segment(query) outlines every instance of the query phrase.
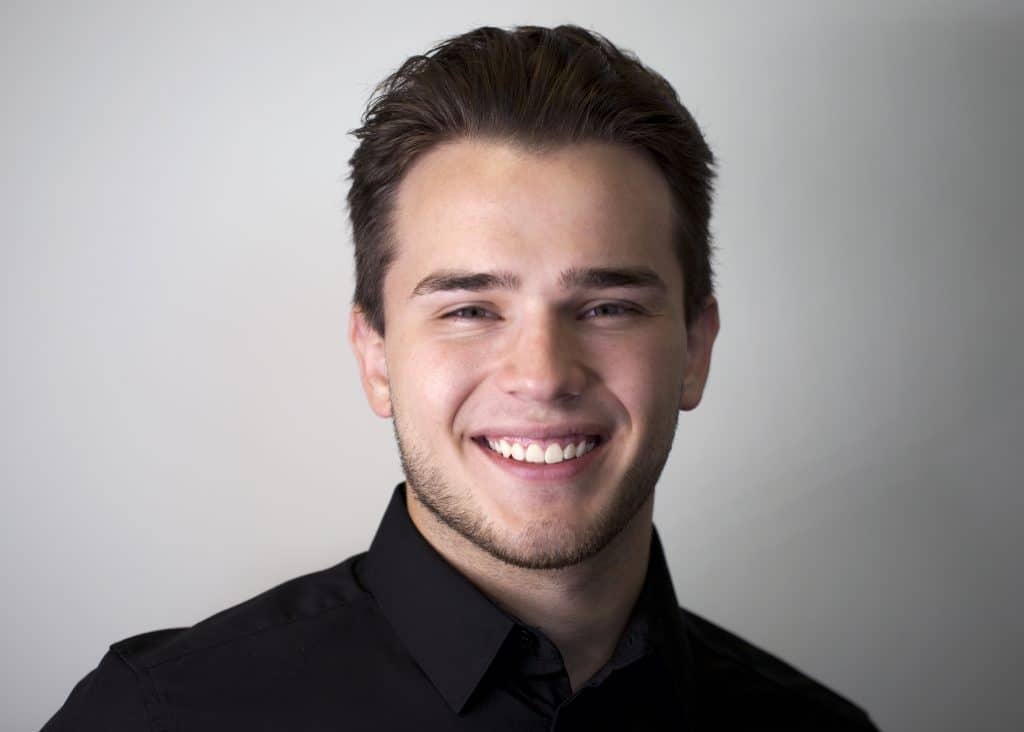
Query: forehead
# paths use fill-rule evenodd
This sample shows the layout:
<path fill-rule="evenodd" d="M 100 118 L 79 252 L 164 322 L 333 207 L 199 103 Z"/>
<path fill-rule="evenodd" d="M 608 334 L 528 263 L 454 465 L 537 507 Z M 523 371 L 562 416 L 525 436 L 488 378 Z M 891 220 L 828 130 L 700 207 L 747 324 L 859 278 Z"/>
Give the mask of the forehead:
<path fill-rule="evenodd" d="M 543 263 L 560 263 L 567 266 L 642 265 L 656 267 L 669 283 L 682 279 L 674 252 L 675 212 L 669 186 L 655 164 L 642 153 L 624 146 L 593 142 L 572 144 L 540 152 L 498 141 L 465 139 L 440 145 L 419 158 L 407 173 L 397 191 L 393 223 L 396 254 L 392 267 L 397 277 L 445 267 L 518 269 L 528 272 Z"/>

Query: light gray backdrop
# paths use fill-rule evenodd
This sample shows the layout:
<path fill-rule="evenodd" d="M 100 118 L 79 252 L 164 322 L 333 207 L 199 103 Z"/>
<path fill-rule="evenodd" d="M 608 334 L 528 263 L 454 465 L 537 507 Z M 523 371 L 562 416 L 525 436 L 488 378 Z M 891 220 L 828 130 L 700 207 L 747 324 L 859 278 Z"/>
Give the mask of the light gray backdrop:
<path fill-rule="evenodd" d="M 38 729 L 114 640 L 152 628 L 190 624 L 290 577 L 327 566 L 366 548 L 400 470 L 388 423 L 374 418 L 363 400 L 345 338 L 352 256 L 343 202 L 350 137 L 373 84 L 410 54 L 475 25 L 574 22 L 602 31 L 668 76 L 703 127 L 722 164 L 715 220 L 723 324 L 705 404 L 683 418 L 655 509 L 682 603 L 778 654 L 866 707 L 886 730 L 1008 730 L 1024 728 L 1021 703 L 1022 403 L 1022 145 L 1024 14 L 1016 3 L 721 3 L 581 1 L 556 5 L 530 0 L 505 9 L 476 2 L 408 3 L 5 3 L 0 14 L 0 215 L 3 375 L 0 391 L 0 587 L 0 727 Z"/>

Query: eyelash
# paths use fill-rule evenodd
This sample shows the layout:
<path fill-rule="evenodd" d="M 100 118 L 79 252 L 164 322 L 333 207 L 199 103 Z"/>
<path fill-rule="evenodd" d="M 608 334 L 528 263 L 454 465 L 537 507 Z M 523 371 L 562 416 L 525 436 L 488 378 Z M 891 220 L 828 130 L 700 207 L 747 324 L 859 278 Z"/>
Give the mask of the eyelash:
<path fill-rule="evenodd" d="M 619 316 L 629 314 L 637 314 L 641 311 L 634 307 L 620 303 L 602 303 L 587 310 L 586 314 L 601 308 L 615 308 L 620 311 L 614 315 Z"/>
<path fill-rule="evenodd" d="M 459 315 L 461 313 L 468 311 L 476 311 L 482 313 L 488 313 L 490 312 L 481 307 L 477 306 L 465 306 L 450 312 L 442 316 L 444 318 L 457 319 L 455 320 L 464 319 L 468 320 L 477 318 L 471 318 Z"/>
<path fill-rule="evenodd" d="M 614 308 L 620 311 L 606 317 L 616 317 L 628 314 L 639 314 L 640 310 L 635 307 L 620 303 L 601 303 L 586 310 L 584 314 L 603 308 Z M 494 314 L 479 306 L 465 306 L 452 311 L 442 316 L 442 318 L 458 320 L 471 320 L 480 319 L 477 317 L 468 317 L 460 314 L 470 311 L 475 311 L 479 313 L 485 313 L 490 316 Z"/>

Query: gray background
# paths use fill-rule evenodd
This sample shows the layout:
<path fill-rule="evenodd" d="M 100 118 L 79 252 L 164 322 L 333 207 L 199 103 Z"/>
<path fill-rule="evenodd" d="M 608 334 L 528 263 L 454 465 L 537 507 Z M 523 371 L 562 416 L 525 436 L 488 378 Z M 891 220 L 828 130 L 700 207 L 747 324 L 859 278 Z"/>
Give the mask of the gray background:
<path fill-rule="evenodd" d="M 574 22 L 602 31 L 668 77 L 703 127 L 722 164 L 715 220 L 723 324 L 705 404 L 684 417 L 655 508 L 681 602 L 779 655 L 858 702 L 887 730 L 1024 729 L 1021 704 L 1022 404 L 1022 144 L 1024 12 L 1010 3 L 618 3 L 519 2 L 513 11 L 471 2 L 390 3 L 5 3 L 0 18 L 0 219 L 3 359 L 0 386 L 0 581 L 0 727 L 38 729 L 114 640 L 153 628 L 189 624 L 290 577 L 327 566 L 366 548 L 400 470 L 388 423 L 374 418 L 363 400 L 345 338 L 352 256 L 342 198 L 353 129 L 373 84 L 408 55 L 475 25 Z"/>

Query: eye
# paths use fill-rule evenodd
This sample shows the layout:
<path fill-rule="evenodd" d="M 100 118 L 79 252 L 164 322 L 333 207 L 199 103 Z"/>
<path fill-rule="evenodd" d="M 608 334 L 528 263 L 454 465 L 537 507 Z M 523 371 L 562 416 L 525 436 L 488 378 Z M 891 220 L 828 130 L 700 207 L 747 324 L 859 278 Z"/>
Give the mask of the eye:
<path fill-rule="evenodd" d="M 638 308 L 628 305 L 620 303 L 601 303 L 587 310 L 583 314 L 582 318 L 597 317 L 611 317 L 634 314 L 638 314 L 640 312 Z"/>
<path fill-rule="evenodd" d="M 479 306 L 465 306 L 449 312 L 443 315 L 441 318 L 457 320 L 468 320 L 488 318 L 492 318 L 496 317 L 493 313 Z"/>

